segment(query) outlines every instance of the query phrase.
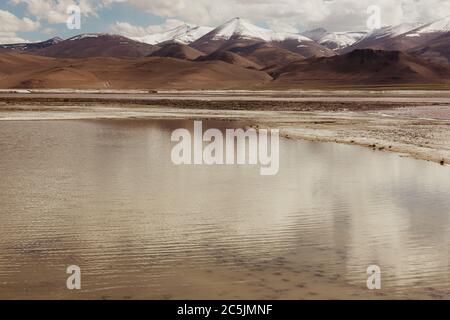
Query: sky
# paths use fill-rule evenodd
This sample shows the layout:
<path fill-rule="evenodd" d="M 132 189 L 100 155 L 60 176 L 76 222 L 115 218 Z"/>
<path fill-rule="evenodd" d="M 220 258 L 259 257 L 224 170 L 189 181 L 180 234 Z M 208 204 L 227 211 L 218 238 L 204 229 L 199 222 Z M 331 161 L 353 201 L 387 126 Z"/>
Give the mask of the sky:
<path fill-rule="evenodd" d="M 151 33 L 165 31 L 185 23 L 215 27 L 235 17 L 241 17 L 257 25 L 282 32 L 299 32 L 319 27 L 323 27 L 330 31 L 353 31 L 366 30 L 369 17 L 373 12 L 368 13 L 368 8 L 375 5 L 380 8 L 380 25 L 396 25 L 401 23 L 422 22 L 430 22 L 450 15 L 450 0 L 0 0 L 0 43 L 9 43 L 41 41 L 57 36 L 66 38 L 83 33 L 101 32 L 121 34 L 130 37 L 139 37 Z M 66 23 L 69 16 L 66 9 L 71 5 L 78 5 L 81 10 L 81 28 L 77 30 L 70 30 Z"/>

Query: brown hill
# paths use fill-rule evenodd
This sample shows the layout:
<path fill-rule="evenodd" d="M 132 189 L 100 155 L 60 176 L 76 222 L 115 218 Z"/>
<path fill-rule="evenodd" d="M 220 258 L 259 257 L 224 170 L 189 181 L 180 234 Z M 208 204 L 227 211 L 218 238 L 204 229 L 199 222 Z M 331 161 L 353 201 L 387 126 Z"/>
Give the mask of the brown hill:
<path fill-rule="evenodd" d="M 304 58 L 302 55 L 294 53 L 288 50 L 284 49 L 264 43 L 260 43 L 258 44 L 252 45 L 244 47 L 233 47 L 228 50 L 235 53 L 236 53 L 250 60 L 266 69 L 275 67 L 279 67 L 295 61 L 303 60 Z"/>
<path fill-rule="evenodd" d="M 324 58 L 309 59 L 304 61 L 291 63 L 272 72 L 271 74 L 275 79 L 274 84 L 279 85 L 322 84 L 345 84 L 349 85 L 368 84 L 396 84 L 419 83 L 437 83 L 448 82 L 450 78 L 450 67 L 431 63 L 397 51 L 380 51 L 368 49 L 356 50 L 350 53 L 339 56 Z"/>
<path fill-rule="evenodd" d="M 103 34 L 83 34 L 58 43 L 46 48 L 35 50 L 33 53 L 38 55 L 57 58 L 79 58 L 102 57 L 135 58 L 138 57 L 143 57 L 148 55 L 159 49 L 159 47 L 135 41 L 122 36 Z"/>
<path fill-rule="evenodd" d="M 249 69 L 219 61 L 213 61 L 195 62 L 170 58 L 152 57 L 133 59 L 105 58 L 107 57 L 83 59 L 55 59 L 15 53 L 0 53 L 0 88 L 61 88 L 90 89 L 163 89 L 233 89 L 255 87 L 269 82 L 272 78 L 266 73 Z"/>
<path fill-rule="evenodd" d="M 158 50 L 149 55 L 151 56 L 158 57 L 168 57 L 186 60 L 195 60 L 200 57 L 205 55 L 205 54 L 195 49 L 183 44 L 177 43 L 168 43 Z"/>
<path fill-rule="evenodd" d="M 416 56 L 439 63 L 450 63 L 450 33 L 447 33 L 427 43 L 426 45 L 417 47 L 410 50 L 410 53 Z"/>
<path fill-rule="evenodd" d="M 73 88 L 88 88 L 93 85 L 100 85 L 100 81 L 97 80 L 94 75 L 81 69 L 78 69 L 73 60 L 61 60 L 53 58 L 24 54 L 14 52 L 0 53 L 0 88 Z M 72 86 L 77 83 L 81 84 L 78 86 Z"/>
<path fill-rule="evenodd" d="M 23 54 L 10 50 L 2 50 L 0 53 L 0 72 L 3 76 L 18 75 L 24 73 L 28 73 L 39 70 L 47 68 L 50 66 L 56 65 L 57 61 L 55 59 L 30 55 Z"/>
<path fill-rule="evenodd" d="M 224 58 L 237 59 L 235 64 L 218 60 L 192 61 L 162 57 L 149 57 L 129 59 L 102 57 L 83 59 L 63 59 L 44 57 L 13 52 L 0 52 L 0 88 L 64 88 L 87 89 L 231 89 L 277 87 L 284 88 L 301 87 L 305 85 L 373 85 L 450 83 L 450 69 L 448 65 L 438 64 L 396 51 L 391 52 L 371 50 L 355 50 L 346 55 L 324 58 L 311 58 L 293 62 L 271 70 L 270 75 L 266 72 L 250 69 L 241 63 L 247 59 L 229 51 L 225 53 Z"/>
<path fill-rule="evenodd" d="M 209 34 L 205 36 L 190 44 L 191 47 L 203 52 L 210 54 L 217 51 L 226 51 L 232 47 L 246 47 L 257 44 L 262 44 L 265 42 L 259 39 L 242 39 L 238 37 L 234 37 L 231 39 L 222 39 L 214 40 Z"/>
<path fill-rule="evenodd" d="M 149 71 L 152 78 L 150 84 L 155 86 L 163 84 L 159 87 L 190 88 L 202 89 L 219 88 L 239 88 L 247 86 L 257 86 L 269 82 L 272 78 L 266 73 L 249 69 L 219 61 L 192 62 L 170 59 L 159 58 L 159 60 L 148 61 L 146 60 L 140 63 L 134 64 L 141 77 L 145 79 L 149 78 Z"/>
<path fill-rule="evenodd" d="M 219 60 L 228 63 L 240 66 L 244 68 L 259 70 L 263 67 L 250 60 L 235 53 L 228 51 L 217 51 L 205 56 L 200 57 L 196 60 L 199 61 L 210 61 Z"/>

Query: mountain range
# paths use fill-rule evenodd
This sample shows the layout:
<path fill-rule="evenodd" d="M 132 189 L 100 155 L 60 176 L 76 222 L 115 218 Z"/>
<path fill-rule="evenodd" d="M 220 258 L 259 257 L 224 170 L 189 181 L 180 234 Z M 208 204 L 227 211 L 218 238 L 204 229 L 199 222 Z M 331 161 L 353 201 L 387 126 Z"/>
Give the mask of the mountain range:
<path fill-rule="evenodd" d="M 235 18 L 215 28 L 185 24 L 163 33 L 151 34 L 131 39 L 120 35 L 105 34 L 83 34 L 64 40 L 57 37 L 43 42 L 0 45 L 0 88 L 28 87 L 121 88 L 233 88 L 270 86 L 281 87 L 296 87 L 304 85 L 326 85 L 434 83 L 448 84 L 450 80 L 450 17 L 425 24 L 406 24 L 385 27 L 371 31 L 332 32 L 319 28 L 298 34 L 277 32 L 254 25 L 244 19 Z"/>

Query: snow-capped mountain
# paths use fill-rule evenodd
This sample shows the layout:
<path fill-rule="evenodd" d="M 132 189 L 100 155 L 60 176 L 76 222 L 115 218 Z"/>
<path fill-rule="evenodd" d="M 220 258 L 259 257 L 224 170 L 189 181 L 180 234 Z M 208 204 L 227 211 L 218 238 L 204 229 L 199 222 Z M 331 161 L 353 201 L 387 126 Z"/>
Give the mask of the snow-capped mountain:
<path fill-rule="evenodd" d="M 367 35 L 364 40 L 377 40 L 385 38 L 393 38 L 409 32 L 418 28 L 423 24 L 419 23 L 404 23 L 394 26 L 388 26 L 377 29 L 373 31 Z"/>
<path fill-rule="evenodd" d="M 448 17 L 434 22 L 425 24 L 415 23 L 402 24 L 395 26 L 388 26 L 374 31 L 350 47 L 347 48 L 345 52 L 356 49 L 370 48 L 375 49 L 409 51 L 417 47 L 427 46 L 427 43 L 450 32 L 450 17 Z"/>
<path fill-rule="evenodd" d="M 103 33 L 85 33 L 87 34 L 83 34 L 77 35 L 68 39 L 68 41 L 73 41 L 85 39 L 90 38 L 97 38 L 101 36 L 106 36 L 109 34 Z"/>
<path fill-rule="evenodd" d="M 267 42 L 278 41 L 282 41 L 290 39 L 301 41 L 310 41 L 312 40 L 304 36 L 298 34 L 288 33 L 284 33 L 276 32 L 272 30 L 263 28 L 256 26 L 245 20 L 240 18 L 235 18 L 231 20 L 220 26 L 210 33 L 208 35 L 211 40 L 229 40 L 234 37 L 239 37 L 240 39 L 257 40 L 262 40 Z"/>
<path fill-rule="evenodd" d="M 406 34 L 407 37 L 418 37 L 421 35 L 423 35 L 435 33 L 445 33 L 450 32 L 450 16 L 445 18 L 444 18 L 431 23 L 420 26 L 411 31 Z"/>
<path fill-rule="evenodd" d="M 394 39 L 395 44 L 402 43 L 402 48 L 416 56 L 442 63 L 448 63 L 450 60 L 450 16 L 424 25 Z"/>
<path fill-rule="evenodd" d="M 317 42 L 321 41 L 319 40 L 330 33 L 325 29 L 323 28 L 315 28 L 317 29 L 307 30 L 301 34 L 307 37 Z"/>
<path fill-rule="evenodd" d="M 450 32 L 450 16 L 444 18 L 431 23 L 424 26 L 420 28 L 415 32 L 419 33 L 433 33 L 437 32 L 442 33 Z"/>
<path fill-rule="evenodd" d="M 386 26 L 379 29 L 374 30 L 356 42 L 352 45 L 344 49 L 344 53 L 357 49 L 365 49 L 367 48 L 385 50 L 403 50 L 405 45 L 398 43 L 398 45 L 395 41 L 395 39 L 409 33 L 410 32 L 418 28 L 423 25 L 419 23 L 404 23 L 394 26 Z"/>
<path fill-rule="evenodd" d="M 214 29 L 212 27 L 189 25 L 191 24 L 184 24 L 177 27 L 166 32 L 150 34 L 142 37 L 133 37 L 134 40 L 154 45 L 162 43 L 175 42 L 183 44 L 189 44 L 195 41 Z"/>
<path fill-rule="evenodd" d="M 310 30 L 301 34 L 312 39 L 318 43 L 328 48 L 337 52 L 343 49 L 352 45 L 360 40 L 366 36 L 369 33 L 365 31 L 347 32 L 329 32 L 323 28 L 318 28 L 316 29 Z"/>
<path fill-rule="evenodd" d="M 6 49 L 34 53 L 59 58 L 78 58 L 103 56 L 114 57 L 143 57 L 154 53 L 159 56 L 181 58 L 194 61 L 199 55 L 209 55 L 216 51 L 218 57 L 230 57 L 227 51 L 251 58 L 267 67 L 272 67 L 274 61 L 279 63 L 313 57 L 327 57 L 350 52 L 359 49 L 368 49 L 400 51 L 431 59 L 436 57 L 441 61 L 450 61 L 448 40 L 450 35 L 450 16 L 430 23 L 406 23 L 394 26 L 388 26 L 369 32 L 362 31 L 330 32 L 321 27 L 301 34 L 280 32 L 257 26 L 242 18 L 234 18 L 215 28 L 184 24 L 165 32 L 152 34 L 132 39 L 118 35 L 103 33 L 88 33 L 75 36 L 65 41 L 57 37 L 43 42 L 0 45 L 0 49 Z"/>
<path fill-rule="evenodd" d="M 257 43 L 265 42 L 270 44 L 302 55 L 306 57 L 315 56 L 326 56 L 335 55 L 332 51 L 318 44 L 309 38 L 299 34 L 278 32 L 256 26 L 245 20 L 240 18 L 234 18 L 215 29 L 191 44 L 191 46 L 199 50 L 208 54 L 213 52 L 219 49 L 226 50 L 237 46 L 242 47 Z"/>
<path fill-rule="evenodd" d="M 30 51 L 44 48 L 49 47 L 53 45 L 63 41 L 64 40 L 58 37 L 54 37 L 54 38 L 44 41 L 41 42 L 27 43 L 10 44 L 0 45 L 1 50 L 2 49 L 9 49 L 19 51 Z"/>
<path fill-rule="evenodd" d="M 34 51 L 33 53 L 44 56 L 56 58 L 80 58 L 103 57 L 130 58 L 137 58 L 147 56 L 157 50 L 158 47 L 140 42 L 118 35 L 102 33 L 90 33 L 86 34 L 81 34 L 55 44 L 51 46 Z"/>
<path fill-rule="evenodd" d="M 238 38 L 246 40 L 262 40 L 267 42 L 276 41 L 292 40 L 307 41 L 312 41 L 308 38 L 299 34 L 291 33 L 276 32 L 272 30 L 259 27 L 252 24 L 246 20 L 239 18 L 235 18 L 218 27 L 206 35 L 211 40 L 229 40 L 233 38 Z"/>
<path fill-rule="evenodd" d="M 337 32 L 329 33 L 322 37 L 318 42 L 322 45 L 330 49 L 335 51 L 339 51 L 350 46 L 359 41 L 367 35 L 367 32 L 362 31 L 360 32 Z"/>

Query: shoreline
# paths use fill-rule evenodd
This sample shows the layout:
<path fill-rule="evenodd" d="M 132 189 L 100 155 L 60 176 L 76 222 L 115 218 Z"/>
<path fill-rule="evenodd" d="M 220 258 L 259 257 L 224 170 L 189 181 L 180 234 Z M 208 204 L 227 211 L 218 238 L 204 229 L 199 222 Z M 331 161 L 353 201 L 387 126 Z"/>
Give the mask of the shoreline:
<path fill-rule="evenodd" d="M 142 101 L 124 97 L 118 100 L 98 98 L 93 101 L 81 95 L 79 99 L 50 96 L 37 98 L 25 99 L 21 96 L 13 95 L 9 98 L 0 97 L 0 121 L 73 120 L 120 120 L 171 119 L 239 121 L 256 128 L 278 128 L 283 138 L 336 143 L 365 147 L 374 150 L 391 152 L 444 165 L 450 164 L 450 98 L 440 98 L 440 102 L 433 101 L 434 97 L 427 98 L 428 103 L 412 102 L 406 104 L 402 101 L 394 102 L 374 101 L 370 99 L 364 103 L 357 101 L 318 101 L 314 98 L 304 101 L 278 99 L 274 96 L 272 101 L 262 100 L 235 100 L 233 96 L 225 100 L 180 100 L 169 97 L 159 100 Z"/>

